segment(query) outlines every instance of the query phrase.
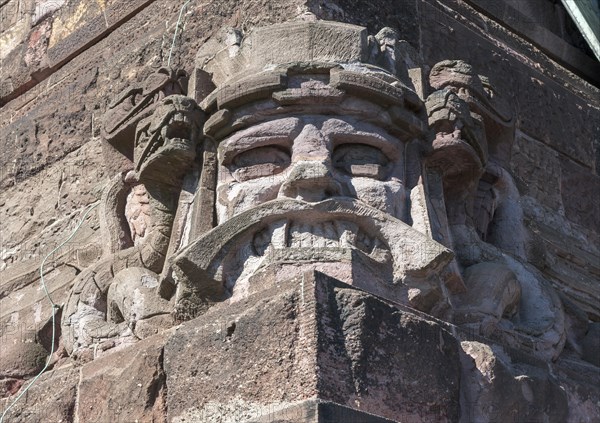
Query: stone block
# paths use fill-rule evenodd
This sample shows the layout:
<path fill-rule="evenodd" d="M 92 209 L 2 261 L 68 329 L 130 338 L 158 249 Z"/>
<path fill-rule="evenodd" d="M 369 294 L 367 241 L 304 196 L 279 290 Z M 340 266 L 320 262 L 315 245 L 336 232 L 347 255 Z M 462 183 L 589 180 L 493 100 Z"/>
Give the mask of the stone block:
<path fill-rule="evenodd" d="M 355 416 L 374 415 L 370 421 L 442 421 L 458 419 L 459 383 L 458 343 L 445 327 L 401 309 L 397 306 L 317 272 L 308 272 L 301 277 L 283 282 L 278 286 L 240 301 L 215 306 L 203 315 L 182 325 L 165 345 L 165 370 L 167 374 L 169 421 L 197 420 L 206 422 L 245 421 L 260 421 L 270 414 L 282 413 L 301 402 L 312 399 L 335 403 Z M 302 416 L 307 420 L 282 420 L 287 421 L 314 421 L 305 416 L 323 415 L 317 421 L 328 421 L 326 415 L 335 416 L 336 410 L 330 409 L 329 414 L 312 412 Z"/>
<path fill-rule="evenodd" d="M 93 44 L 130 18 L 154 0 L 136 0 L 132 1 L 116 1 L 107 6 L 102 3 L 92 3 L 80 2 L 77 7 L 71 6 L 64 15 L 59 16 L 53 30 L 53 35 L 50 41 L 48 52 L 48 58 L 51 67 L 57 67 Z"/>
<path fill-rule="evenodd" d="M 295 24 L 276 25 L 259 29 L 252 36 L 253 47 L 251 60 L 251 64 L 259 68 L 270 63 L 286 63 L 308 61 L 317 61 L 328 62 L 333 56 L 338 61 L 354 62 L 366 59 L 367 48 L 367 34 L 364 28 L 353 25 L 339 23 L 324 25 L 318 22 L 302 22 Z M 332 41 L 319 43 L 320 49 L 314 51 L 312 39 L 328 40 Z"/>
<path fill-rule="evenodd" d="M 531 196 L 546 207 L 557 210 L 563 207 L 560 192 L 561 161 L 557 152 L 541 142 L 533 139 L 522 133 L 518 133 L 513 146 L 511 168 L 521 194 Z"/>
<path fill-rule="evenodd" d="M 53 422 L 73 422 L 75 415 L 75 409 L 77 390 L 77 386 L 79 379 L 79 370 L 70 366 L 50 371 L 41 376 L 25 395 L 19 399 L 4 417 L 4 421 L 12 423 Z M 4 411 L 16 398 L 17 394 L 0 400 L 0 410 Z M 28 386 L 27 382 L 22 385 L 22 389 Z"/>
<path fill-rule="evenodd" d="M 29 284 L 21 289 L 16 289 L 4 298 L 0 299 L 0 319 L 4 319 L 14 313 L 22 312 L 19 319 L 21 323 L 27 323 L 32 326 L 44 319 L 48 319 L 53 309 L 48 301 L 45 293 L 41 288 L 40 278 L 36 275 L 31 279 Z M 62 298 L 70 288 L 71 283 L 76 275 L 76 270 L 69 266 L 61 265 L 59 268 L 47 271 L 45 268 L 44 277 L 47 288 L 51 295 L 53 294 L 57 296 L 57 304 L 61 303 L 60 298 Z M 39 266 L 36 267 L 39 273 Z"/>
<path fill-rule="evenodd" d="M 284 409 L 271 412 L 259 418 L 245 423 L 271 423 L 275 422 L 284 423 L 337 423 L 341 422 L 348 423 L 392 423 L 393 421 L 354 409 L 330 402 L 315 400 L 307 400 Z"/>
<path fill-rule="evenodd" d="M 131 347 L 109 353 L 83 366 L 81 370 L 81 381 L 79 386 L 78 405 L 78 413 L 79 421 L 92 422 L 166 422 L 165 399 L 166 392 L 165 375 L 162 366 L 164 336 L 158 335 L 139 342 Z"/>
<path fill-rule="evenodd" d="M 19 10 L 19 0 L 13 0 L 5 4 L 3 4 L 0 9 L 0 39 L 2 47 L 0 49 L 0 58 L 4 61 L 10 53 L 17 50 L 22 42 L 24 41 L 30 29 L 28 21 L 25 14 Z"/>
<path fill-rule="evenodd" d="M 580 165 L 571 160 L 561 160 L 561 194 L 566 216 L 569 220 L 592 231 L 600 232 L 600 202 L 598 199 L 600 192 L 600 176 L 591 174 L 590 169 Z"/>
<path fill-rule="evenodd" d="M 420 3 L 413 0 L 373 1 L 368 2 L 353 0 L 336 0 L 310 3 L 310 10 L 321 19 L 350 23 L 367 27 L 369 34 L 375 34 L 385 26 L 391 27 L 398 31 L 400 39 L 405 40 L 415 47 L 419 45 L 420 28 L 418 22 Z"/>
<path fill-rule="evenodd" d="M 21 378 L 35 375 L 43 368 L 49 353 L 39 344 L 31 339 L 19 339 L 19 337 L 9 337 L 7 336 L 3 338 L 3 345 L 0 349 L 0 378 Z"/>
<path fill-rule="evenodd" d="M 4 0 L 0 2 L 0 33 L 3 33 L 9 30 L 16 24 L 21 21 L 25 21 L 26 16 L 22 7 L 19 0 Z"/>

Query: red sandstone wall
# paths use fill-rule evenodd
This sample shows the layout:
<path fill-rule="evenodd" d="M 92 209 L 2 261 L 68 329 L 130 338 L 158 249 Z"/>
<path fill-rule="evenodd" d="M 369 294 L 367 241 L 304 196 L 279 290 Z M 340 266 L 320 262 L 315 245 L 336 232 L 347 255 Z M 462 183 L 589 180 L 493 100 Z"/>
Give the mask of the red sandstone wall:
<path fill-rule="evenodd" d="M 38 267 L 44 255 L 71 233 L 85 206 L 97 200 L 111 174 L 111 164 L 103 161 L 99 138 L 101 118 L 109 102 L 128 85 L 141 81 L 151 72 L 166 63 L 182 2 L 168 0 L 0 0 L 0 57 L 2 64 L 0 83 L 0 295 L 0 344 L 4 345 L 42 336 L 42 344 L 48 348 L 47 327 L 50 309 L 39 286 Z M 183 18 L 183 31 L 177 39 L 172 63 L 191 71 L 196 50 L 225 26 L 251 30 L 254 26 L 283 21 L 309 10 L 321 17 L 368 26 L 372 33 L 385 25 L 394 27 L 419 52 L 426 67 L 447 58 L 464 59 L 492 80 L 497 90 L 510 99 L 519 118 L 510 171 L 518 185 L 527 231 L 527 258 L 594 322 L 600 320 L 600 104 L 598 88 L 565 68 L 534 45 L 466 3 L 458 0 L 337 1 L 295 0 L 200 0 L 191 2 Z M 47 268 L 50 290 L 56 303 L 61 304 L 76 274 L 97 260 L 100 250 L 97 218 L 93 215 L 75 238 Z M 52 406 L 54 418 L 72 419 L 80 374 L 74 369 L 64 369 L 58 405 Z M 15 390 L 24 378 L 32 376 L 32 369 L 16 369 L 12 375 L 0 375 L 0 398 Z M 146 412 L 160 414 L 160 403 Z"/>

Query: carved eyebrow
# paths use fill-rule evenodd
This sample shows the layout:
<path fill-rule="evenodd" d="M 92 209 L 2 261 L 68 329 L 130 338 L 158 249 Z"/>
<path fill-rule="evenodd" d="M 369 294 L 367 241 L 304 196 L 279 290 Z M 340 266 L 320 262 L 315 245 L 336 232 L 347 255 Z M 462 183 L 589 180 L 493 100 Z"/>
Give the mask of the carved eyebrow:
<path fill-rule="evenodd" d="M 393 140 L 389 139 L 378 133 L 352 132 L 339 131 L 330 135 L 330 139 L 332 140 L 334 149 L 340 145 L 349 143 L 369 145 L 378 148 L 392 160 L 396 160 L 400 158 L 401 154 L 400 146 L 398 145 L 399 141 L 395 139 Z"/>
<path fill-rule="evenodd" d="M 292 143 L 298 129 L 301 120 L 297 118 L 289 118 L 284 120 L 266 122 L 244 130 L 234 134 L 220 144 L 218 148 L 218 154 L 219 162 L 223 164 L 229 163 L 239 153 L 255 148 L 268 145 L 277 145 L 291 148 Z"/>
<path fill-rule="evenodd" d="M 219 146 L 219 161 L 224 165 L 228 165 L 240 153 L 264 146 L 278 146 L 291 148 L 293 139 L 293 134 L 291 133 L 287 135 L 257 136 L 248 135 L 241 137 L 236 140 L 232 140 L 232 145 L 223 145 Z"/>

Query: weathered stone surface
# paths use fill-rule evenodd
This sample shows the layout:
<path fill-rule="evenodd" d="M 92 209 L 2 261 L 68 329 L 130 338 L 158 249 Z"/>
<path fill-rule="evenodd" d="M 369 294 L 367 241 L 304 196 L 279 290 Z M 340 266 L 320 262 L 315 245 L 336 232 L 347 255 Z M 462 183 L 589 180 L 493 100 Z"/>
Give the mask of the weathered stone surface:
<path fill-rule="evenodd" d="M 351 289 L 317 274 L 315 278 L 319 340 L 318 363 L 320 367 L 320 397 L 350 407 L 386 417 L 395 421 L 455 421 L 459 415 L 459 366 L 457 341 L 445 327 L 402 310 L 362 291 Z"/>
<path fill-rule="evenodd" d="M 537 421 L 564 422 L 568 412 L 567 396 L 556 379 L 548 370 L 545 363 L 527 358 L 523 361 L 512 360 L 508 354 L 500 347 L 465 340 L 461 345 L 464 352 L 462 363 L 461 391 L 464 398 L 462 405 L 461 421 L 466 422 L 506 421 L 531 422 Z"/>
<path fill-rule="evenodd" d="M 506 266 L 498 263 L 488 262 L 476 264 L 467 268 L 465 272 L 466 293 L 455 296 L 454 305 L 456 309 L 454 321 L 458 324 L 480 322 L 483 326 L 500 324 L 501 319 L 512 317 L 518 310 L 521 297 L 521 287 L 515 274 Z M 482 331 L 487 332 L 487 328 Z"/>
<path fill-rule="evenodd" d="M 565 208 L 565 215 L 571 221 L 591 231 L 597 232 L 600 225 L 600 202 L 597 201 L 597 195 L 600 191 L 600 176 L 589 174 L 589 170 L 570 160 L 561 160 L 561 186 L 571 188 L 561 190 L 563 203 Z"/>
<path fill-rule="evenodd" d="M 21 73 L 21 78 L 2 85 L 0 93 L 0 98 L 3 104 L 19 95 L 37 84 L 40 79 L 44 79 L 65 63 L 109 33 L 153 0 L 142 0 L 134 2 L 111 1 L 107 4 L 106 2 L 88 3 L 81 1 L 70 2 L 68 7 L 63 8 L 64 1 L 45 2 L 36 4 L 31 19 L 31 23 L 34 27 L 29 36 L 28 42 L 20 52 L 24 57 L 24 61 L 13 64 L 10 74 Z M 39 23 L 44 18 L 54 13 L 53 19 L 49 18 Z M 23 23 L 29 20 L 22 18 Z"/>
<path fill-rule="evenodd" d="M 590 325 L 586 334 L 582 341 L 582 358 L 600 368 L 600 323 L 596 322 Z"/>
<path fill-rule="evenodd" d="M 48 357 L 48 351 L 33 339 L 20 339 L 17 337 L 6 337 L 0 350 L 0 378 L 21 378 L 37 374 L 44 366 Z"/>
<path fill-rule="evenodd" d="M 78 421 L 117 422 L 166 422 L 166 397 L 165 374 L 163 368 L 163 347 L 165 336 L 158 335 L 142 341 L 135 346 L 111 353 L 85 365 L 81 369 L 81 378 L 78 389 Z M 99 398 L 106 399 L 99 402 Z"/>
<path fill-rule="evenodd" d="M 553 370 L 559 380 L 561 385 L 566 393 L 569 407 L 566 421 L 574 423 L 577 422 L 592 422 L 600 419 L 600 389 L 597 382 L 600 378 L 600 368 L 578 360 L 573 360 L 569 358 L 565 358 L 558 361 Z"/>
<path fill-rule="evenodd" d="M 54 307 L 48 300 L 38 278 L 30 276 L 29 280 L 34 282 L 23 287 L 17 286 L 15 290 L 0 300 L 0 335 L 2 339 L 2 345 L 0 349 L 0 373 L 5 377 L 28 378 L 34 376 L 45 364 L 48 359 L 53 364 L 64 355 L 59 347 L 61 331 L 57 324 L 60 320 L 60 306 Z M 50 269 L 45 271 L 45 279 L 50 296 L 60 301 L 68 295 L 75 273 L 75 269 L 64 265 L 57 269 Z M 51 358 L 49 354 L 52 347 L 52 317 L 55 313 L 55 332 L 54 354 Z M 34 275 L 39 276 L 39 270 L 36 266 Z M 21 280 L 26 278 L 27 274 L 22 276 Z"/>
<path fill-rule="evenodd" d="M 335 423 L 339 422 L 350 423 L 391 423 L 393 420 L 386 419 L 334 403 L 316 400 L 308 400 L 281 410 L 274 411 L 257 419 L 250 421 L 246 423 L 266 423 L 270 422 L 301 423 Z"/>
<path fill-rule="evenodd" d="M 551 209 L 558 210 L 564 209 L 561 194 L 561 160 L 557 151 L 539 141 L 533 139 L 522 133 L 518 133 L 513 148 L 511 164 L 511 170 L 522 195 L 526 195 L 536 199 L 541 204 Z"/>
<path fill-rule="evenodd" d="M 292 407 L 296 402 L 314 397 L 394 420 L 415 420 L 444 421 L 458 418 L 459 363 L 457 342 L 444 327 L 406 312 L 373 296 L 320 274 L 307 273 L 302 277 L 281 283 L 278 287 L 239 301 L 214 307 L 201 317 L 186 323 L 173 334 L 165 348 L 165 370 L 167 374 L 169 420 L 199 419 L 203 421 L 241 421 L 261 418 L 265 414 Z M 237 393 L 233 397 L 224 394 L 233 390 Z"/>
<path fill-rule="evenodd" d="M 327 62 L 333 60 L 343 62 L 353 62 L 364 61 L 364 55 L 367 39 L 366 31 L 360 27 L 336 23 L 332 25 L 324 25 L 317 21 L 313 23 L 299 23 L 295 25 L 284 24 L 280 26 L 272 26 L 255 32 L 251 42 L 256 44 L 256 48 L 253 52 L 252 61 L 257 61 L 250 66 L 261 66 L 270 63 L 306 62 L 310 61 Z M 278 43 L 294 45 L 294 49 L 279 53 Z M 314 43 L 315 38 L 324 41 L 318 44 Z M 305 30 L 306 25 L 310 27 L 309 31 Z"/>
<path fill-rule="evenodd" d="M 318 377 L 314 371 L 316 364 L 315 337 L 316 323 L 309 307 L 303 307 L 299 285 L 302 281 L 297 279 L 292 286 L 285 289 L 275 289 L 232 304 L 224 304 L 214 307 L 206 314 L 181 326 L 170 338 L 165 347 L 164 366 L 167 377 L 167 401 L 168 417 L 170 421 L 241 421 L 259 417 L 268 410 L 283 408 L 305 399 L 314 397 L 318 391 L 317 383 Z M 232 388 L 236 392 L 232 397 Z"/>
<path fill-rule="evenodd" d="M 223 163 L 215 145 L 207 143 L 184 179 L 182 197 L 173 210 L 173 237 L 160 236 L 160 255 L 148 250 L 136 258 L 117 255 L 98 265 L 102 253 L 114 254 L 127 242 L 125 233 L 140 242 L 150 231 L 145 194 L 131 196 L 124 226 L 105 225 L 101 209 L 93 213 L 75 238 L 44 268 L 51 296 L 59 307 L 65 304 L 74 280 L 94 275 L 85 289 L 77 284 L 77 295 L 95 295 L 109 287 L 115 272 L 146 260 L 157 273 L 124 271 L 106 299 L 118 309 L 107 313 L 101 300 L 93 305 L 104 321 L 128 318 L 128 334 L 157 340 L 151 347 L 145 341 L 102 358 L 115 344 L 98 344 L 98 359 L 82 367 L 86 379 L 75 396 L 77 371 L 67 370 L 63 332 L 51 365 L 60 368 L 44 375 L 16 407 L 8 421 L 166 420 L 166 378 L 175 417 L 214 421 L 386 421 L 382 415 L 397 421 L 565 420 L 574 422 L 599 420 L 597 353 L 600 289 L 599 202 L 600 139 L 598 89 L 560 65 L 574 56 L 568 48 L 555 53 L 535 48 L 558 48 L 569 33 L 563 25 L 543 29 L 548 15 L 560 13 L 560 5 L 535 13 L 542 3 L 439 0 L 399 1 L 313 0 L 225 0 L 189 3 L 176 27 L 183 1 L 0 1 L 0 35 L 2 66 L 0 125 L 0 329 L 2 349 L 0 396 L 14 395 L 39 368 L 48 345 L 50 306 L 39 284 L 40 260 L 71 233 L 86 206 L 99 199 L 107 183 L 122 175 L 134 158 L 108 154 L 99 141 L 101 119 L 110 101 L 168 63 L 205 77 L 194 60 L 200 46 L 209 56 L 236 57 L 223 74 L 251 63 L 340 58 L 352 63 L 343 72 L 357 70 L 357 59 L 399 72 L 395 89 L 351 77 L 337 83 L 333 66 L 302 64 L 284 68 L 285 77 L 255 95 L 252 85 L 233 85 L 211 130 L 216 140 L 253 126 L 274 110 L 291 110 L 287 118 L 309 111 L 331 117 L 335 106 L 395 129 L 402 140 L 410 140 L 405 168 L 396 175 L 407 192 L 407 203 L 391 214 L 449 248 L 462 243 L 451 271 L 439 272 L 446 284 L 427 289 L 412 286 L 400 295 L 395 284 L 379 291 L 356 254 L 334 255 L 319 246 L 331 242 L 325 222 L 308 215 L 309 226 L 288 225 L 296 251 L 271 251 L 268 265 L 242 284 L 227 286 L 223 293 L 236 295 L 220 305 L 204 302 L 200 310 L 207 313 L 179 330 L 192 345 L 169 338 L 171 374 L 160 366 L 161 342 L 152 336 L 173 324 L 171 312 L 178 283 L 158 263 L 200 237 L 238 212 L 279 196 L 279 182 L 287 180 L 282 197 L 332 195 L 323 166 L 302 165 L 287 175 L 282 140 L 273 152 L 259 151 Z M 453 184 L 439 185 L 432 210 L 430 186 L 422 185 L 419 140 L 427 130 L 421 103 L 437 86 L 425 84 L 431 66 L 449 59 L 466 60 L 498 98 L 507 97 L 515 112 L 516 140 L 499 155 L 488 149 L 495 164 L 481 169 L 472 214 L 466 201 L 444 205 L 444 194 Z M 363 288 L 394 300 L 408 298 L 411 305 L 451 320 L 455 281 L 462 270 L 471 286 L 465 311 L 476 303 L 479 312 L 493 317 L 493 340 L 559 360 L 551 367 L 568 399 L 568 411 L 555 379 L 537 362 L 481 339 L 469 344 L 459 363 L 457 342 L 443 326 L 356 289 Z M 390 206 L 369 179 L 385 177 L 381 167 L 337 160 L 336 153 L 372 160 L 373 152 L 351 153 L 339 138 L 333 143 L 314 143 L 289 149 L 289 163 L 316 160 L 317 145 L 333 152 L 334 172 L 361 172 L 343 191 L 380 210 Z M 304 314 L 310 289 L 293 290 L 283 282 L 306 268 L 317 268 L 352 283 L 352 287 L 338 285 L 318 297 L 321 308 Z M 274 31 L 256 28 L 299 16 L 295 29 L 310 21 L 311 32 Z M 228 258 L 233 276 L 253 270 L 246 249 Z M 265 170 L 263 160 L 276 165 L 267 185 L 235 191 Z M 244 37 L 253 37 L 260 57 L 239 55 Z M 512 272 L 524 290 L 520 300 L 510 295 L 513 279 L 498 277 Z M 195 101 L 216 88 L 210 81 L 193 87 Z M 141 387 L 127 378 L 127 365 L 144 375 Z M 499 144 L 498 131 L 485 129 L 487 145 Z M 120 210 L 126 196 L 103 205 L 104 210 Z M 523 14 L 537 19 L 530 27 L 513 19 Z M 210 337 L 214 321 L 223 327 L 216 340 Z M 379 104 L 345 98 L 348 91 Z M 342 256 L 358 265 L 351 269 L 339 264 Z M 152 299 L 139 320 L 137 305 Z M 451 143 L 459 138 L 450 131 L 440 141 Z M 410 260 L 420 254 L 419 243 L 411 246 Z M 459 365 L 463 399 L 456 394 Z M 160 168 L 154 176 L 179 178 Z M 92 349 L 79 357 L 83 361 L 94 359 Z M 244 108 L 249 99 L 269 102 Z M 325 138 L 333 134 L 319 128 L 313 133 Z M 459 217 L 466 227 L 449 230 Z M 474 103 L 457 90 L 456 95 L 472 107 Z M 453 163 L 455 169 L 466 163 L 462 155 Z M 141 292 L 131 280 L 146 282 Z M 317 18 L 339 21 L 330 27 Z M 102 391 L 107 400 L 98 400 L 94 391 Z M 176 355 L 198 361 L 181 363 Z M 399 105 L 382 113 L 387 103 Z M 113 228 L 111 238 L 100 228 Z M 367 25 L 367 31 L 346 24 Z M 492 8 L 481 14 L 483 2 Z M 266 148 L 263 140 L 251 147 Z"/>
<path fill-rule="evenodd" d="M 598 235 L 570 222 L 558 211 L 544 207 L 529 197 L 522 197 L 529 241 L 528 246 L 528 259 L 540 269 L 561 288 L 563 293 L 589 315 L 593 321 L 598 320 L 599 312 L 596 306 L 600 297 L 600 287 L 596 282 L 600 274 L 600 252 L 598 248 Z"/>
<path fill-rule="evenodd" d="M 0 381 L 0 398 L 5 398 L 17 393 L 25 381 L 22 379 L 9 378 L 5 378 Z"/>
<path fill-rule="evenodd" d="M 367 27 L 370 33 L 375 34 L 385 26 L 397 29 L 400 39 L 406 40 L 413 46 L 418 45 L 421 28 L 417 24 L 417 16 L 419 16 L 419 4 L 411 0 L 396 0 L 392 2 L 365 2 L 358 0 L 328 0 L 326 1 L 312 1 L 308 2 L 311 11 L 316 14 L 319 18 L 324 19 L 350 23 Z"/>
<path fill-rule="evenodd" d="M 1 281 L 2 285 L 9 282 L 19 274 L 35 270 L 34 278 L 38 275 L 41 260 L 63 241 L 75 228 L 87 206 L 98 198 L 105 181 L 103 169 L 93 169 L 87 165 L 96 162 L 101 151 L 99 142 L 93 142 L 68 155 L 61 164 L 46 167 L 41 173 L 22 181 L 17 187 L 13 182 L 22 180 L 13 170 L 18 168 L 21 157 L 29 157 L 29 152 L 15 154 L 13 165 L 7 165 L 9 171 L 3 175 L 5 183 L 12 184 L 10 188 L 5 184 L 0 209 L 0 224 L 2 235 L 2 255 L 0 265 L 4 274 Z M 77 252 L 84 249 L 89 253 L 91 261 L 98 259 L 102 251 L 100 243 L 92 237 L 99 223 L 93 211 L 75 238 L 62 249 L 53 260 L 48 261 L 49 265 L 53 264 L 58 267 L 66 263 L 79 267 Z M 8 138 L 8 149 L 12 138 Z M 20 269 L 12 270 L 17 265 Z M 30 278 L 29 284 L 35 280 Z M 65 259 L 59 258 L 64 254 Z"/>
<path fill-rule="evenodd" d="M 74 420 L 77 395 L 77 386 L 79 379 L 79 370 L 69 366 L 46 372 L 13 407 L 4 415 L 4 421 L 17 423 L 34 422 L 70 422 Z M 0 400 L 0 406 L 3 411 L 12 403 L 18 393 L 13 391 L 15 395 Z M 25 382 L 22 387 L 23 390 L 29 384 Z"/>

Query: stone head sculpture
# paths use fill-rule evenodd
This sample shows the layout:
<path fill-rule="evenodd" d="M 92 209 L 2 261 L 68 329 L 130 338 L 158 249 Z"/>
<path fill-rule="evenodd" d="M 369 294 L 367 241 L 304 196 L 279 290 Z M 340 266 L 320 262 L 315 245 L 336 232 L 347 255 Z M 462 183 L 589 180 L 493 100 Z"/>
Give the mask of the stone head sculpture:
<path fill-rule="evenodd" d="M 183 316 L 197 313 L 201 303 L 211 299 L 240 298 L 312 268 L 389 299 L 429 311 L 442 300 L 440 271 L 451 259 L 451 252 L 428 236 L 427 207 L 422 195 L 420 150 L 425 148 L 426 111 L 413 87 L 394 32 L 387 29 L 370 38 L 363 27 L 322 21 L 283 24 L 257 30 L 240 44 L 234 33 L 229 46 L 215 54 L 200 52 L 189 90 L 209 116 L 204 128 L 206 138 L 200 191 L 214 195 L 214 204 L 204 206 L 193 219 L 206 223 L 215 217 L 216 227 L 192 232 L 189 245 L 173 261 L 170 278 L 177 287 L 177 304 Z"/>
<path fill-rule="evenodd" d="M 202 47 L 188 85 L 187 73 L 164 68 L 149 76 L 143 88 L 129 88 L 108 108 L 104 133 L 108 151 L 117 151 L 125 164 L 103 194 L 103 227 L 108 245 L 104 259 L 78 277 L 62 320 L 68 352 L 88 351 L 98 345 L 112 346 L 142 338 L 174 323 L 200 315 L 216 302 L 232 302 L 276 288 L 282 282 L 316 271 L 375 295 L 444 318 L 510 344 L 529 345 L 544 358 L 557 356 L 565 343 L 561 303 L 539 274 L 502 251 L 522 251 L 518 228 L 522 224 L 517 191 L 503 166 L 509 157 L 514 131 L 514 117 L 483 76 L 477 75 L 469 64 L 458 60 L 441 61 L 430 70 L 431 95 L 425 100 L 409 47 L 389 28 L 369 37 L 365 28 L 328 21 L 286 23 L 258 29 L 244 39 L 232 31 L 224 48 L 209 42 Z"/>

